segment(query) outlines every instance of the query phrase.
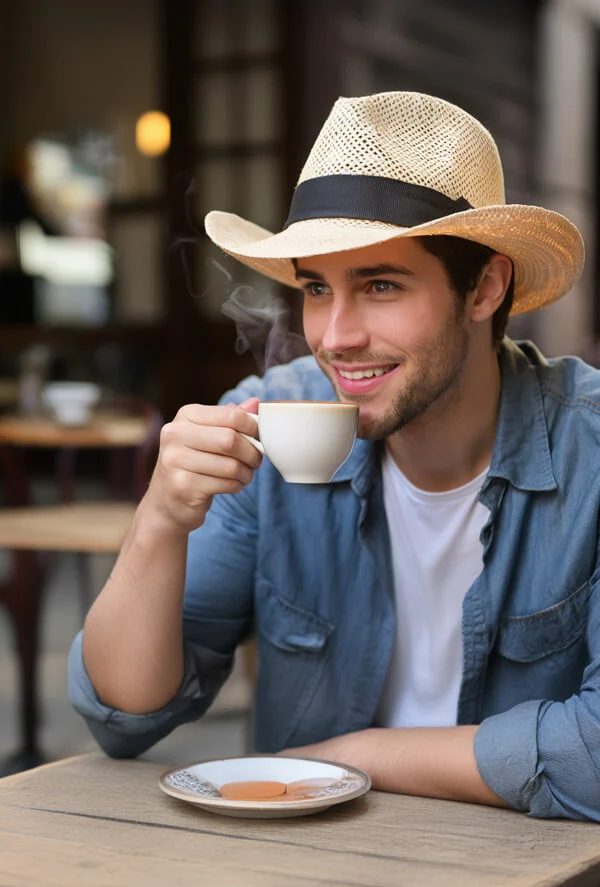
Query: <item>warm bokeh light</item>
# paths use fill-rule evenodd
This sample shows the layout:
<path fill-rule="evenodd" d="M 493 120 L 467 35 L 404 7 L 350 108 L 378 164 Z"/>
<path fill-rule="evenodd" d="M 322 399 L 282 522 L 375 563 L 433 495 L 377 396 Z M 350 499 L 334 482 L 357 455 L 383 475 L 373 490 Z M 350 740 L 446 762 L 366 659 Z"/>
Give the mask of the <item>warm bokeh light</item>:
<path fill-rule="evenodd" d="M 137 148 L 142 154 L 152 157 L 160 156 L 168 150 L 170 143 L 170 121 L 168 116 L 160 111 L 149 111 L 140 116 L 136 122 L 135 140 Z"/>

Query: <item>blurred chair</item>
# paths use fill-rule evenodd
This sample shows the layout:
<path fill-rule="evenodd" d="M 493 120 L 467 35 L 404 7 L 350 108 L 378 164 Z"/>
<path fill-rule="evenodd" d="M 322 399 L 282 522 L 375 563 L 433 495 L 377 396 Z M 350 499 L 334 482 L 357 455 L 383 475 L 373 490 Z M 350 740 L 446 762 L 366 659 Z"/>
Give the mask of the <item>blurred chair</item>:
<path fill-rule="evenodd" d="M 9 577 L 0 587 L 0 602 L 8 609 L 14 629 L 21 684 L 21 746 L 10 769 L 22 769 L 39 764 L 43 758 L 38 745 L 37 665 L 39 653 L 39 620 L 42 594 L 50 552 L 71 552 L 77 555 L 83 592 L 89 592 L 87 561 L 89 555 L 101 552 L 118 554 L 138 503 L 144 494 L 157 453 L 162 420 L 158 412 L 146 402 L 128 400 L 120 402 L 118 409 L 95 413 L 90 425 L 80 428 L 61 427 L 50 420 L 0 416 L 0 466 L 3 472 L 5 508 L 0 509 L 0 548 L 12 551 L 12 567 Z M 57 505 L 33 505 L 26 460 L 33 448 L 52 448 L 56 450 Z M 83 449 L 106 449 L 108 465 L 105 499 L 94 501 L 76 501 L 78 457 Z M 85 605 L 89 605 L 89 594 L 85 595 Z"/>

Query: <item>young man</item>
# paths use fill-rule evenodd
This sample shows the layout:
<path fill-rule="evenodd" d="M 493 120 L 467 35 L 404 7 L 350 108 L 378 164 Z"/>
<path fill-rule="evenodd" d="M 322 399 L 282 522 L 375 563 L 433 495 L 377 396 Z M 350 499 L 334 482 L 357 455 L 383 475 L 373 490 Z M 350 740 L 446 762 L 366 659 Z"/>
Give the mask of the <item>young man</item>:
<path fill-rule="evenodd" d="M 600 612 L 598 567 L 600 374 L 574 358 L 547 362 L 530 343 L 518 346 L 503 336 L 507 315 L 543 307 L 567 292 L 582 271 L 583 247 L 578 230 L 563 217 L 538 207 L 505 206 L 501 163 L 491 135 L 464 111 L 438 99 L 412 93 L 393 93 L 337 101 L 303 169 L 285 231 L 274 235 L 229 213 L 209 213 L 206 231 L 223 250 L 267 275 L 304 291 L 304 330 L 313 355 L 246 380 L 218 406 L 186 405 L 164 429 L 156 471 L 110 579 L 97 599 L 70 653 L 70 694 L 102 747 L 111 755 L 137 755 L 181 723 L 202 716 L 230 671 L 234 649 L 256 626 L 260 659 L 256 701 L 255 748 L 338 760 L 367 769 L 378 789 L 514 807 L 538 816 L 600 819 Z M 360 405 L 359 436 L 351 456 L 329 485 L 289 485 L 240 433 L 256 434 L 249 412 L 263 399 L 336 399 Z"/>

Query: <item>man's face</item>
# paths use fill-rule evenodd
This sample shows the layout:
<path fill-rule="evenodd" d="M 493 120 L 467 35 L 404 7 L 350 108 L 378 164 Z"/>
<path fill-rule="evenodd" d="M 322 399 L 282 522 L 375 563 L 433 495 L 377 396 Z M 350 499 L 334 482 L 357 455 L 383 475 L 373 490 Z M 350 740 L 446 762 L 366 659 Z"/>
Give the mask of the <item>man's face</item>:
<path fill-rule="evenodd" d="M 451 289 L 443 265 L 412 237 L 357 250 L 297 260 L 297 277 L 304 290 L 304 330 L 309 345 L 322 369 L 331 380 L 340 401 L 360 405 L 359 435 L 364 438 L 379 439 L 389 436 L 423 415 L 458 385 L 466 362 L 469 344 L 465 306 Z"/>

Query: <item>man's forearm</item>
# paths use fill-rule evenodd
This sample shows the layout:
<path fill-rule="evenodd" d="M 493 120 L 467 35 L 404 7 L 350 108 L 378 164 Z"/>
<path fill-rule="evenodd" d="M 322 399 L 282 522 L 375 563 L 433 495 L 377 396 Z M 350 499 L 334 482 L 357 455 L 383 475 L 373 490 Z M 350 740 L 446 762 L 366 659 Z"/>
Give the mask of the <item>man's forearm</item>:
<path fill-rule="evenodd" d="M 333 738 L 324 742 L 300 748 L 289 749 L 285 754 L 324 758 L 359 767 L 370 775 L 374 788 L 379 790 L 428 797 L 432 797 L 497 806 L 509 806 L 483 782 L 479 774 L 473 749 L 473 741 L 477 726 L 461 726 L 444 728 L 408 728 L 394 729 L 374 728 Z"/>
<path fill-rule="evenodd" d="M 110 577 L 90 610 L 84 627 L 83 648 L 85 667 L 96 691 L 104 704 L 132 713 L 143 713 L 157 710 L 167 704 L 177 691 L 183 676 L 182 607 L 185 572 L 187 536 L 166 534 L 145 511 L 142 503 Z"/>

